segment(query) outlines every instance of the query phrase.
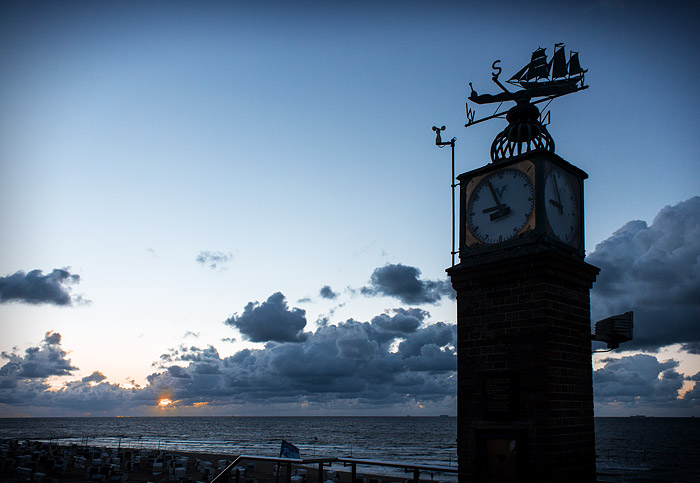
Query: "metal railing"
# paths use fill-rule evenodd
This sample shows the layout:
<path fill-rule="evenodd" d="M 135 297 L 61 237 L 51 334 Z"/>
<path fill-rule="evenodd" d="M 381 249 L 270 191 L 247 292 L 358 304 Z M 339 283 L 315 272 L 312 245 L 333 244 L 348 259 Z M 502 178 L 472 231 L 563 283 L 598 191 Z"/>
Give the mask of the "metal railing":
<path fill-rule="evenodd" d="M 286 469 L 286 482 L 290 483 L 292 476 L 292 465 L 302 466 L 318 464 L 318 483 L 324 482 L 323 475 L 324 467 L 329 466 L 333 463 L 342 463 L 344 467 L 351 466 L 351 482 L 355 483 L 357 478 L 357 465 L 403 468 L 406 473 L 412 473 L 412 482 L 418 483 L 420 479 L 420 472 L 457 473 L 459 468 L 440 466 L 413 464 L 401 462 L 395 462 L 350 458 L 341 458 L 333 457 L 321 458 L 299 459 L 250 455 L 239 455 L 222 471 L 212 479 L 210 483 L 227 483 L 229 473 L 236 469 L 235 482 L 240 483 L 240 472 L 236 467 L 242 460 L 275 462 L 279 464 L 285 463 Z"/>

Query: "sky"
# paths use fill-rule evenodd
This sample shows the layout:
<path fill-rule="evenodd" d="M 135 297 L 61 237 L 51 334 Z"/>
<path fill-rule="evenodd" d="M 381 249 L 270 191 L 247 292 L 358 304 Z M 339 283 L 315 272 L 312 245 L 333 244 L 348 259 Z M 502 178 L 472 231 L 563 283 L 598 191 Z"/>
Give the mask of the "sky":
<path fill-rule="evenodd" d="M 3 2 L 0 11 L 0 271 L 0 416 L 203 415 L 456 415 L 456 301 L 445 271 L 451 264 L 451 170 L 449 149 L 437 149 L 432 125 L 446 125 L 443 139 L 456 138 L 456 174 L 488 164 L 490 144 L 506 123 L 498 119 L 465 128 L 468 81 L 481 93 L 498 92 L 490 77 L 494 60 L 511 76 L 527 63 L 533 50 L 562 42 L 579 53 L 589 89 L 556 100 L 548 107 L 556 153 L 588 173 L 585 188 L 586 261 L 602 269 L 591 293 L 592 321 L 634 309 L 636 337 L 616 351 L 592 355 L 596 415 L 700 416 L 700 143 L 698 135 L 700 55 L 696 25 L 700 7 L 695 1 L 639 2 L 624 1 L 522 2 L 291 2 L 157 1 L 67 2 Z M 491 114 L 492 106 L 478 107 L 477 118 Z"/>

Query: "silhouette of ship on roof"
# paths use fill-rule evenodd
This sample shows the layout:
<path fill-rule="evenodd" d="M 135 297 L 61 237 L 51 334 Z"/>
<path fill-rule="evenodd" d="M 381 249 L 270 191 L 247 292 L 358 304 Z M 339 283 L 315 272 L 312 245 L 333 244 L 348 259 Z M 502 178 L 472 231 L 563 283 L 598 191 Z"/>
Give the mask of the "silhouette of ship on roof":
<path fill-rule="evenodd" d="M 508 101 L 527 101 L 534 97 L 557 97 L 587 88 L 584 84 L 584 76 L 588 69 L 581 69 L 578 52 L 571 52 L 567 62 L 564 44 L 556 44 L 554 54 L 551 61 L 547 61 L 546 49 L 540 47 L 533 52 L 530 61 L 506 82 L 523 89 L 509 93 L 503 86 L 504 91 L 495 95 L 487 94 L 478 95 L 470 82 L 471 92 L 469 99 L 477 104 L 483 104 Z M 498 75 L 494 74 L 496 80 Z"/>

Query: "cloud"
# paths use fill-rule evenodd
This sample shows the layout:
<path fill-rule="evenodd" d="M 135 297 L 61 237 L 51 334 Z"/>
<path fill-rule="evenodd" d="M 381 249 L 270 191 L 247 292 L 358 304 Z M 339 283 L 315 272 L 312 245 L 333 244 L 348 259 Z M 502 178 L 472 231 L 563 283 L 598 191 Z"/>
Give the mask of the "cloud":
<path fill-rule="evenodd" d="M 201 251 L 195 259 L 195 261 L 213 270 L 225 270 L 227 264 L 233 257 L 232 253 L 228 253 L 209 251 Z"/>
<path fill-rule="evenodd" d="M 9 361 L 0 369 L 0 377 L 5 384 L 8 380 L 26 379 L 40 379 L 52 376 L 64 376 L 69 375 L 78 368 L 73 366 L 65 351 L 61 347 L 61 334 L 50 331 L 46 333 L 41 346 L 26 348 L 24 356 L 14 353 L 2 352 L 1 357 Z"/>
<path fill-rule="evenodd" d="M 636 348 L 651 350 L 675 343 L 682 343 L 687 350 L 696 353 L 700 342 L 700 205 L 700 197 L 694 197 L 673 206 L 667 206 L 661 210 L 650 225 L 642 221 L 631 221 L 618 230 L 610 237 L 596 246 L 595 250 L 587 258 L 588 262 L 599 267 L 601 271 L 591 293 L 591 306 L 593 321 L 630 310 L 634 311 L 634 340 L 624 344 L 625 351 Z"/>
<path fill-rule="evenodd" d="M 136 388 L 128 389 L 106 382 L 106 377 L 99 371 L 94 371 L 89 375 L 78 380 L 68 382 L 58 389 L 49 385 L 48 378 L 55 376 L 70 376 L 79 369 L 74 366 L 61 346 L 62 338 L 58 332 L 47 332 L 42 342 L 37 347 L 29 347 L 23 355 L 3 352 L 0 357 L 9 361 L 0 368 L 0 409 L 9 407 L 19 409 L 25 414 L 40 416 L 73 415 L 81 415 L 87 412 L 103 413 L 116 410 L 119 415 L 126 408 L 143 406 L 146 402 L 150 405 L 156 396 L 147 389 Z"/>
<path fill-rule="evenodd" d="M 604 367 L 595 371 L 593 375 L 594 389 L 594 399 L 597 406 L 597 410 L 634 413 L 655 408 L 660 408 L 667 412 L 679 408 L 700 408 L 700 398 L 697 397 L 699 384 L 681 398 L 679 392 L 683 386 L 684 376 L 677 372 L 678 362 L 674 360 L 659 362 L 655 356 L 645 354 L 603 360 Z"/>
<path fill-rule="evenodd" d="M 68 268 L 56 269 L 44 276 L 42 270 L 33 270 L 28 273 L 22 271 L 0 278 L 0 303 L 13 302 L 20 302 L 32 304 L 51 304 L 59 306 L 69 306 L 74 303 L 87 302 L 79 296 L 71 296 L 71 285 L 80 283 L 80 275 L 70 273 Z"/>
<path fill-rule="evenodd" d="M 398 308 L 376 316 L 366 323 L 350 319 L 336 324 L 320 327 L 300 340 L 270 343 L 259 349 L 245 349 L 223 358 L 215 347 L 178 346 L 161 355 L 145 386 L 125 388 L 107 382 L 103 374 L 97 371 L 79 381 L 70 382 L 58 391 L 50 391 L 45 379 L 18 376 L 23 358 L 17 355 L 1 370 L 0 389 L 0 414 L 4 403 L 8 407 L 21 407 L 37 415 L 97 413 L 147 415 L 157 410 L 157 402 L 164 397 L 177 402 L 174 406 L 189 407 L 206 400 L 208 414 L 215 414 L 218 408 L 236 408 L 237 413 L 277 414 L 281 412 L 296 413 L 302 402 L 322 412 L 336 411 L 342 414 L 407 411 L 418 406 L 417 400 L 434 414 L 454 412 L 456 391 L 456 331 L 454 326 L 442 323 L 428 324 L 429 314 L 423 310 Z M 281 294 L 275 294 L 262 304 L 249 304 L 248 315 L 263 307 L 284 308 L 283 314 L 295 313 L 298 309 L 288 309 Z M 44 344 L 56 350 L 60 341 L 59 334 L 47 334 Z M 44 370 L 43 375 L 70 372 L 64 367 L 64 371 Z M 59 351 L 59 359 L 66 361 L 65 352 Z M 256 316 L 266 315 L 263 308 Z M 220 409 L 229 415 L 231 409 Z"/>
<path fill-rule="evenodd" d="M 414 267 L 397 264 L 388 264 L 374 270 L 371 276 L 370 285 L 361 288 L 361 293 L 370 296 L 387 296 L 394 297 L 407 304 L 436 304 L 444 297 L 455 298 L 455 292 L 448 280 L 420 280 L 420 270 Z"/>
<path fill-rule="evenodd" d="M 372 338 L 382 344 L 388 343 L 398 338 L 403 338 L 415 333 L 429 315 L 429 313 L 420 309 L 415 308 L 407 309 L 400 308 L 391 310 L 386 313 L 373 317 L 368 328 L 366 330 L 371 334 Z"/>
<path fill-rule="evenodd" d="M 259 350 L 246 349 L 222 359 L 215 348 L 179 347 L 161 356 L 162 363 L 169 366 L 166 370 L 149 375 L 149 387 L 156 391 L 166 391 L 173 398 L 187 402 L 204 396 L 214 405 L 226 402 L 240 404 L 272 404 L 304 400 L 322 404 L 347 404 L 351 401 L 370 407 L 403 403 L 408 396 L 447 405 L 454 403 L 456 359 L 456 327 L 440 322 L 425 326 L 429 313 L 416 309 L 395 309 L 364 322 L 349 319 L 336 325 L 326 325 L 307 335 L 306 340 L 271 344 Z"/>
<path fill-rule="evenodd" d="M 700 341 L 692 341 L 694 342 L 685 343 L 682 345 L 681 350 L 685 351 L 691 354 L 700 354 Z"/>
<path fill-rule="evenodd" d="M 261 304 L 254 302 L 248 303 L 240 317 L 236 314 L 224 321 L 225 324 L 236 328 L 240 331 L 244 338 L 253 342 L 303 342 L 309 335 L 302 331 L 306 325 L 305 311 L 299 308 L 289 309 L 283 294 L 278 291 Z"/>
<path fill-rule="evenodd" d="M 333 291 L 329 285 L 324 285 L 320 290 L 319 294 L 322 298 L 329 299 L 335 299 L 339 296 L 338 295 L 337 293 Z"/>
<path fill-rule="evenodd" d="M 399 352 L 405 357 L 414 357 L 421 354 L 421 350 L 427 346 L 441 347 L 448 346 L 456 342 L 456 325 L 449 325 L 442 322 L 438 322 L 412 334 L 399 344 Z"/>
<path fill-rule="evenodd" d="M 90 383 L 88 382 L 98 383 L 103 381 L 107 378 L 102 373 L 98 371 L 94 371 L 92 374 L 81 379 L 82 382 Z"/>
<path fill-rule="evenodd" d="M 192 377 L 185 369 L 179 366 L 171 366 L 167 368 L 167 373 L 174 378 L 191 379 Z"/>

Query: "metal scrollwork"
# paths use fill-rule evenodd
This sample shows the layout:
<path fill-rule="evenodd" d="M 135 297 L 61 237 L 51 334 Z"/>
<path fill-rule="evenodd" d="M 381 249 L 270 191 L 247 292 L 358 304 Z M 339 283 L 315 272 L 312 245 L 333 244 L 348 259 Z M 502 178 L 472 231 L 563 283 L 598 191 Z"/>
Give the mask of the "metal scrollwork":
<path fill-rule="evenodd" d="M 501 67 L 497 65 L 502 61 L 500 60 L 495 60 L 492 65 L 492 69 L 494 69 L 494 71 L 492 74 L 492 79 L 497 80 L 500 75 L 502 71 Z"/>

